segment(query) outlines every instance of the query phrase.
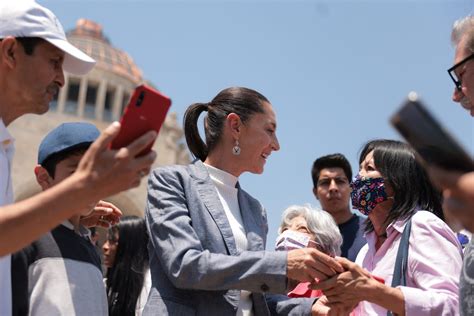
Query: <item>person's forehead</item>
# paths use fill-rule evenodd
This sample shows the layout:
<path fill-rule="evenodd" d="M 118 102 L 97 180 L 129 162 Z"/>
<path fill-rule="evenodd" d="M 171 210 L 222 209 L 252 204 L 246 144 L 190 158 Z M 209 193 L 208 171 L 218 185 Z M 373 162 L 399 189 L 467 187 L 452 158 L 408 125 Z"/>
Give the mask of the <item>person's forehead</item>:
<path fill-rule="evenodd" d="M 306 224 L 306 220 L 302 215 L 298 215 L 298 216 L 292 218 L 290 221 L 291 224 Z"/>
<path fill-rule="evenodd" d="M 455 53 L 455 57 L 454 64 L 455 64 L 466 58 L 469 54 L 469 51 L 466 46 L 468 39 L 468 37 L 467 36 L 463 36 L 460 41 L 456 47 Z"/>
<path fill-rule="evenodd" d="M 55 55 L 64 57 L 65 55 L 64 51 L 63 51 L 50 43 L 46 41 L 41 41 L 36 48 L 35 51 L 37 50 L 51 55 Z"/>
<path fill-rule="evenodd" d="M 374 152 L 373 150 L 371 151 L 367 154 L 363 160 L 363 162 L 373 162 L 374 158 L 373 159 Z"/>
<path fill-rule="evenodd" d="M 320 172 L 320 178 L 329 178 L 346 177 L 346 176 L 343 169 L 340 167 L 330 167 L 328 168 L 323 168 Z"/>
<path fill-rule="evenodd" d="M 263 116 L 264 116 L 265 123 L 267 123 L 273 125 L 276 129 L 276 116 L 272 106 L 269 102 L 263 102 L 262 105 L 262 107 L 264 111 L 263 113 L 259 113 Z"/>
<path fill-rule="evenodd" d="M 59 163 L 58 162 L 58 166 L 61 166 L 65 168 L 77 167 L 77 166 L 82 158 L 83 154 L 84 153 L 77 153 L 72 155 L 71 155 L 64 159 Z"/>

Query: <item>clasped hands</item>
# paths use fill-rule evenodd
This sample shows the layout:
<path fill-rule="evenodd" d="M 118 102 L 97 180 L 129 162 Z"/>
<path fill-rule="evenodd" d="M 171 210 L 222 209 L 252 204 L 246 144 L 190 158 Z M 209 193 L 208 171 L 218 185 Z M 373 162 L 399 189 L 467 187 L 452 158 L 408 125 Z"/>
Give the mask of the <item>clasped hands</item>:
<path fill-rule="evenodd" d="M 304 282 L 311 282 L 311 288 L 323 291 L 324 295 L 317 300 L 313 305 L 312 312 L 313 316 L 332 315 L 349 315 L 359 302 L 365 300 L 369 289 L 373 289 L 378 281 L 373 278 L 370 273 L 356 264 L 344 258 L 340 257 L 333 258 L 315 249 L 309 248 L 294 250 L 288 252 L 288 278 Z"/>

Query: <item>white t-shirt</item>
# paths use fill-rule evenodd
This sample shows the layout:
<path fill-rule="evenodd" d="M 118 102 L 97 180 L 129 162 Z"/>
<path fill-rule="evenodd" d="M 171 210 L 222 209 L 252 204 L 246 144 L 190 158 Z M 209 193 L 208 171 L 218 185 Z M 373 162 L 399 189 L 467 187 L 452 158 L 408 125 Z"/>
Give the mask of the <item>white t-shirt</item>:
<path fill-rule="evenodd" d="M 0 119 L 0 206 L 2 206 L 13 203 L 13 191 L 11 177 L 11 164 L 14 152 L 14 140 L 7 130 L 1 118 Z M 12 302 L 11 291 L 11 260 L 10 255 L 0 257 L 0 315 L 11 315 L 12 311 L 11 306 Z"/>

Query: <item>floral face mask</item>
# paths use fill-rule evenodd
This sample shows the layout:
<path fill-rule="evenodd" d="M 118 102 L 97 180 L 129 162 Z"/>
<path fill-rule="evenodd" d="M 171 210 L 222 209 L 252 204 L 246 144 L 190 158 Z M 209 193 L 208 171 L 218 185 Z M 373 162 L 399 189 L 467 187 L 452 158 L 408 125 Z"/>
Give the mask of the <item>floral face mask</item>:
<path fill-rule="evenodd" d="M 365 215 L 369 215 L 372 211 L 378 204 L 383 202 L 389 199 L 385 190 L 384 180 L 382 177 L 376 178 L 367 178 L 357 175 L 354 179 L 350 184 L 352 189 L 351 194 L 352 208 L 358 210 Z"/>

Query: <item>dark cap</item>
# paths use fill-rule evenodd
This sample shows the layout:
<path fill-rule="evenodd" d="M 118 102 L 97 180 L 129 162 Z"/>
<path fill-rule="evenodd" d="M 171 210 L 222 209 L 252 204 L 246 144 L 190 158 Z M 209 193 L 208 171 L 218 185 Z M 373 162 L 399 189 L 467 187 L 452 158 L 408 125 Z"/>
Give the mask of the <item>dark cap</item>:
<path fill-rule="evenodd" d="M 60 125 L 47 134 L 47 135 L 41 142 L 38 153 L 38 164 L 42 164 L 46 159 L 52 155 L 84 145 L 89 145 L 97 139 L 100 134 L 99 130 L 93 124 L 84 122 L 75 122 L 71 123 L 64 123 Z"/>

